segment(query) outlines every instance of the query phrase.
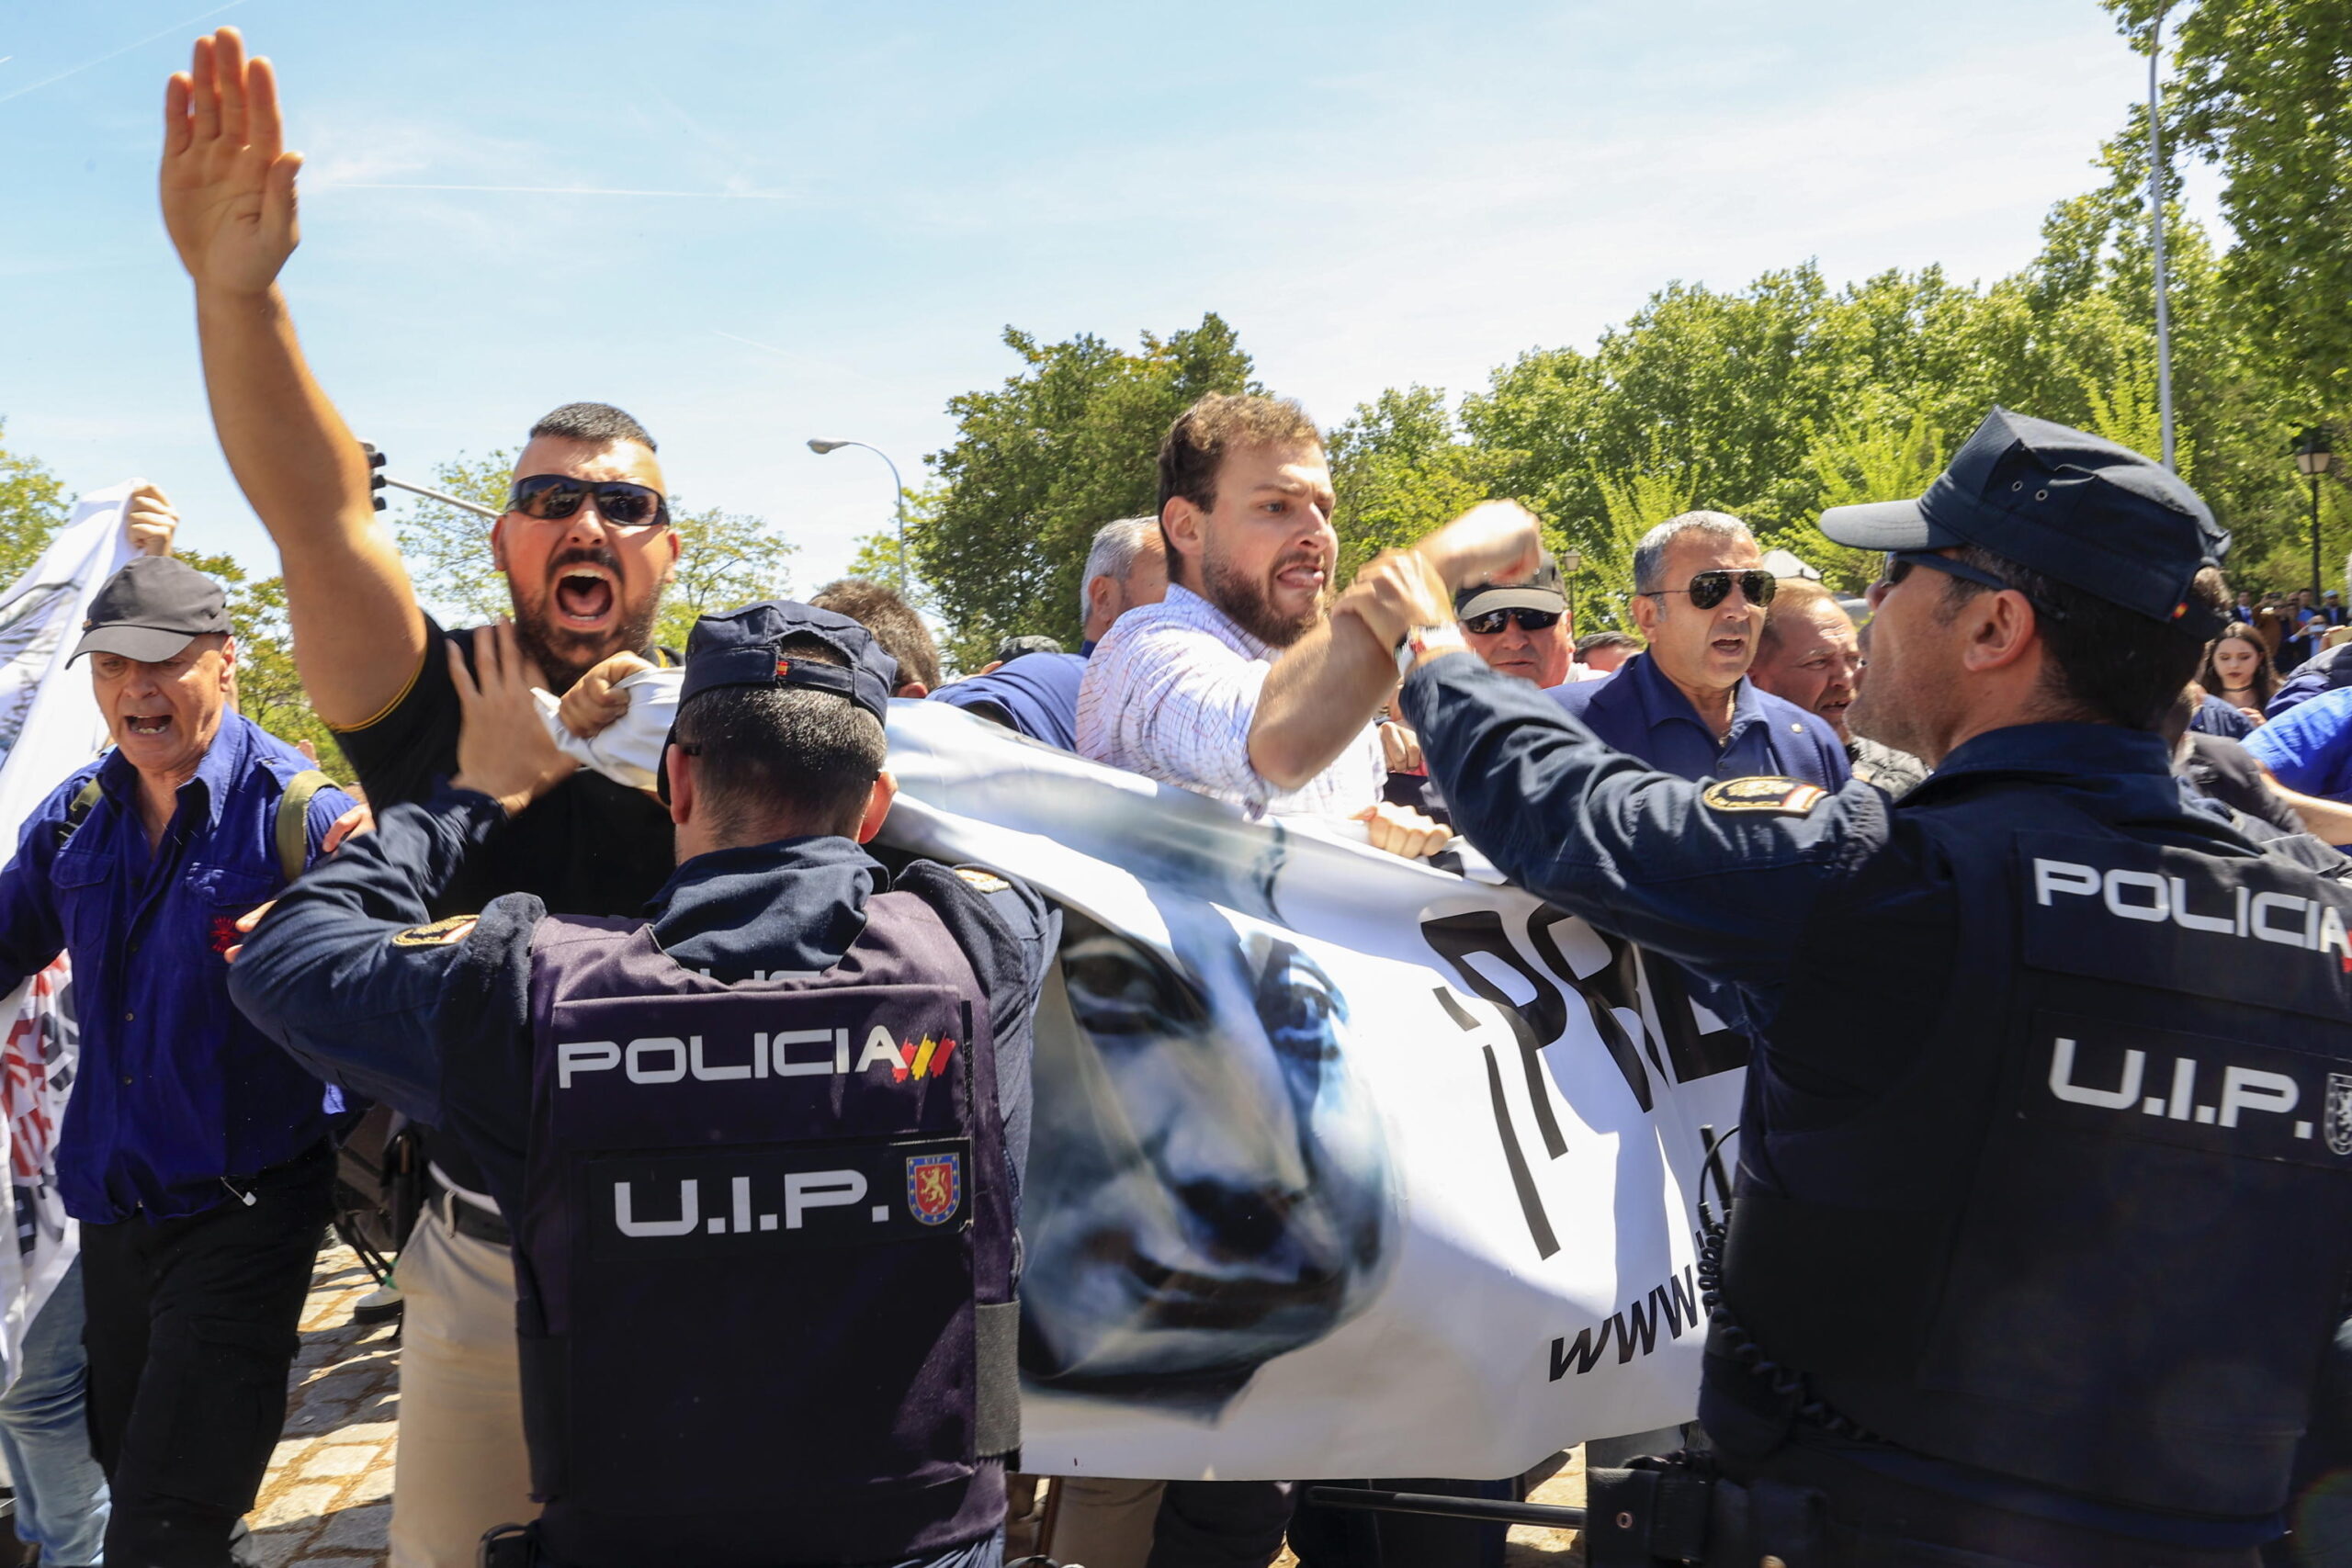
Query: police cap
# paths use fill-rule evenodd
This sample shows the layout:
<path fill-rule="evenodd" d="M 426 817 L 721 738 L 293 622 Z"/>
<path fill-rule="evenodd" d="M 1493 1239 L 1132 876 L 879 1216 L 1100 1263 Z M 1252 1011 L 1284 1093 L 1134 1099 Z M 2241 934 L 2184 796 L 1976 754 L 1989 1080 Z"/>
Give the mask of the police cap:
<path fill-rule="evenodd" d="M 897 663 L 859 623 L 841 614 L 794 602 L 767 601 L 698 618 L 689 636 L 679 702 L 681 705 L 702 691 L 732 686 L 796 686 L 834 693 L 887 723 L 888 704 L 897 680 Z M 818 638 L 842 655 L 842 666 L 791 657 L 781 650 L 786 640 L 803 637 Z"/>
<path fill-rule="evenodd" d="M 1973 545 L 2069 586 L 2202 638 L 2217 635 L 2224 621 L 2191 604 L 2190 584 L 2200 569 L 2218 566 L 2231 541 L 2202 501 L 2177 476 L 2137 452 L 2098 436 L 1996 407 L 1919 499 L 1829 508 L 1820 516 L 1820 530 L 1836 543 L 1871 550 L 1929 550 Z"/>

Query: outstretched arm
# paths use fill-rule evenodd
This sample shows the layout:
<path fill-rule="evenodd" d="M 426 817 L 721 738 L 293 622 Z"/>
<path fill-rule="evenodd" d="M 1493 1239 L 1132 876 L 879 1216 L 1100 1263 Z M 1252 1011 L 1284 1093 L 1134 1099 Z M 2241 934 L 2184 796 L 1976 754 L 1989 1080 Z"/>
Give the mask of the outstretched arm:
<path fill-rule="evenodd" d="M 174 75 L 167 89 L 160 194 L 167 230 L 196 287 L 198 331 L 212 414 L 231 469 L 280 551 L 298 670 L 317 712 L 331 725 L 356 728 L 381 715 L 411 683 L 426 651 L 426 624 L 394 545 L 375 516 L 366 457 L 305 364 L 277 276 L 298 243 L 295 184 L 301 155 L 285 152 L 274 73 L 266 58 L 247 61 L 236 29 L 197 40 L 190 72 Z"/>

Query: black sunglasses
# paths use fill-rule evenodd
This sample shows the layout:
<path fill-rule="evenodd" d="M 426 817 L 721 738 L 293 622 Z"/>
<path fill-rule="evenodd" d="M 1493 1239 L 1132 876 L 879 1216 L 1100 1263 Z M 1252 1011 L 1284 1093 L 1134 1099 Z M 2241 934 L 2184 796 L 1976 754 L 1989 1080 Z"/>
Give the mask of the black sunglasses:
<path fill-rule="evenodd" d="M 1770 605 L 1777 590 L 1777 580 L 1770 571 L 1756 568 L 1738 571 L 1718 569 L 1694 573 L 1686 589 L 1645 591 L 1649 597 L 1673 593 L 1687 593 L 1697 610 L 1710 610 L 1726 601 L 1736 581 L 1748 603 L 1760 607 Z"/>
<path fill-rule="evenodd" d="M 1507 623 L 1515 621 L 1521 630 L 1532 633 L 1550 629 L 1561 619 L 1561 612 L 1539 610 L 1522 607 L 1509 607 L 1485 613 L 1462 620 L 1460 624 L 1465 631 L 1477 635 L 1494 635 L 1504 630 Z"/>
<path fill-rule="evenodd" d="M 606 523 L 625 529 L 667 523 L 666 500 L 660 492 L 643 485 L 622 481 L 590 482 L 561 475 L 541 474 L 515 479 L 507 509 L 537 519 L 553 521 L 572 518 L 585 500 L 593 497 L 598 515 Z"/>
<path fill-rule="evenodd" d="M 2066 619 L 2064 612 L 1987 571 L 1954 558 L 1926 550 L 1890 551 L 1883 581 L 1890 588 L 1905 579 L 1913 566 L 1919 566 L 1998 592 L 2018 592 L 2041 615 L 2054 621 Z"/>

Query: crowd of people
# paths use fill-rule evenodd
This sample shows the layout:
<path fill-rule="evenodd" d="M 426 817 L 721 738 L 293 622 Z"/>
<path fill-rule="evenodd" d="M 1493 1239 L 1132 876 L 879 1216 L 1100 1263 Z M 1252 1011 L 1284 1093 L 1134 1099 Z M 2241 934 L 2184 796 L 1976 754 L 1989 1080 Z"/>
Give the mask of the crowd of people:
<path fill-rule="evenodd" d="M 1624 629 L 1578 630 L 1532 516 L 1496 500 L 1340 581 L 1325 442 L 1297 404 L 1253 394 L 1202 397 L 1159 446 L 1157 513 L 1103 523 L 1079 573 L 1080 648 L 1022 635 L 957 679 L 905 600 L 865 579 L 703 617 L 681 655 L 650 641 L 680 550 L 654 435 L 611 404 L 568 403 L 531 426 L 489 547 L 514 594 L 511 621 L 450 631 L 427 614 L 372 506 L 368 459 L 306 364 L 277 276 L 297 242 L 274 73 L 223 28 L 168 88 L 164 218 L 194 290 L 210 411 L 232 469 L 279 552 L 300 674 L 358 778 L 341 787 L 235 711 L 236 638 L 220 586 L 175 558 L 169 505 L 145 494 L 130 518 L 141 554 L 99 591 L 77 644 L 114 746 L 49 793 L 0 876 L 0 985 L 71 956 L 83 1052 L 56 1161 L 81 1259 L 28 1331 L 0 1422 L 20 1534 L 43 1563 L 158 1568 L 257 1562 L 244 1522 L 270 1459 L 343 1133 L 373 1102 L 418 1129 L 424 1201 L 397 1257 L 402 1371 L 392 1562 L 998 1568 L 1017 1449 L 1019 1195 L 1030 1134 L 1032 1022 L 1062 918 L 1006 867 L 944 867 L 874 846 L 894 802 L 885 732 L 893 702 L 933 701 L 1123 772 L 1420 861 L 1464 840 L 1513 881 L 1647 948 L 1755 1045 L 1734 1242 L 1709 1254 L 1717 1312 L 1698 1426 L 1594 1441 L 1595 1547 L 1669 1561 L 1657 1496 L 1710 1486 L 1722 1561 L 2251 1563 L 2301 1486 L 2352 1451 L 2320 1327 L 2341 1307 L 2352 1074 L 2342 855 L 2352 840 L 2352 639 L 2335 592 L 2232 602 L 2217 571 L 2227 539 L 2176 477 L 2110 443 L 1996 409 L 1927 497 L 1825 516 L 1830 537 L 1886 554 L 1881 581 L 1851 600 L 1721 511 L 1661 518 L 1634 551 Z M 1288 1541 L 1310 1568 L 1490 1562 L 1497 1531 L 1388 1537 L 1303 1509 L 1289 1482 L 1063 1481 L 1054 1554 L 1093 1568 L 1262 1566 Z M 582 764 L 582 748 L 635 723 L 652 784 Z M 670 671 L 675 706 L 649 707 L 647 672 Z"/>

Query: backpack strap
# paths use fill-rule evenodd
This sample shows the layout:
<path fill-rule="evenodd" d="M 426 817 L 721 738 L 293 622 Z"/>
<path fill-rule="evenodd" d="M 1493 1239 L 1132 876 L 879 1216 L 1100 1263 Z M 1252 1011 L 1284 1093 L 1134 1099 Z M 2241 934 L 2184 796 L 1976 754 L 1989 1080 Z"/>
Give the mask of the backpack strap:
<path fill-rule="evenodd" d="M 94 774 L 74 796 L 56 829 L 56 848 L 62 849 L 102 797 L 102 787 L 98 777 Z"/>
<path fill-rule="evenodd" d="M 275 812 L 274 840 L 282 878 L 289 884 L 300 878 L 305 870 L 308 857 L 307 816 L 309 806 L 320 789 L 332 786 L 334 781 L 317 770 L 305 770 L 288 781 Z"/>

